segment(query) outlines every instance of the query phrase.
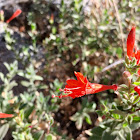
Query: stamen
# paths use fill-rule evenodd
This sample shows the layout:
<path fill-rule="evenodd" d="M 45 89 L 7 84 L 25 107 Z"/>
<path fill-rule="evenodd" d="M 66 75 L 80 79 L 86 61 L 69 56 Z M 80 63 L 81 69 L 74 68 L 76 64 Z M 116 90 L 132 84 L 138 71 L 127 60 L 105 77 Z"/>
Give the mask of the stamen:
<path fill-rule="evenodd" d="M 63 89 L 59 89 L 61 91 L 65 91 Z"/>

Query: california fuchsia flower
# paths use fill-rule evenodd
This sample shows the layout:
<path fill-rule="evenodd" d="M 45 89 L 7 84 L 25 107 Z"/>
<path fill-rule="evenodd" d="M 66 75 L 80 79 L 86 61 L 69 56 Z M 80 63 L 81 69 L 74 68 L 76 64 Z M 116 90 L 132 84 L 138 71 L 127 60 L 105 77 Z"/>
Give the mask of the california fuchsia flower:
<path fill-rule="evenodd" d="M 136 50 L 138 49 L 135 47 L 134 48 L 135 42 L 135 28 L 137 27 L 132 27 L 132 28 L 128 36 L 127 41 L 127 54 L 130 60 L 131 60 L 131 57 L 135 57 L 137 62 L 137 66 L 139 64 L 140 60 L 140 50 Z M 134 51 L 135 48 L 135 53 Z"/>
<path fill-rule="evenodd" d="M 19 15 L 20 15 L 22 11 L 20 9 L 16 10 L 16 12 L 5 22 L 8 23 Z"/>
<path fill-rule="evenodd" d="M 0 113 L 0 118 L 9 118 L 13 117 L 13 114 L 10 114 Z"/>
<path fill-rule="evenodd" d="M 132 27 L 132 28 L 128 35 L 127 42 L 127 54 L 129 58 L 133 57 L 133 52 L 135 41 L 135 28 L 137 27 Z"/>
<path fill-rule="evenodd" d="M 140 97 L 140 86 L 136 86 L 134 89 L 139 95 Z"/>
<path fill-rule="evenodd" d="M 103 91 L 110 89 L 117 90 L 117 85 L 103 85 L 94 83 L 90 83 L 87 79 L 87 78 L 83 76 L 84 75 L 79 72 L 74 72 L 77 78 L 77 80 L 71 79 L 70 79 L 66 81 L 67 83 L 67 84 L 63 90 L 61 88 L 60 90 L 64 92 L 65 94 L 66 92 L 66 95 L 54 96 L 56 95 L 51 96 L 54 98 L 55 97 L 63 98 L 64 97 L 68 97 L 68 96 L 73 98 L 73 99 L 77 97 L 80 97 L 88 94 L 92 94 Z"/>
<path fill-rule="evenodd" d="M 135 28 L 137 27 L 132 27 L 132 28 L 128 36 L 127 41 L 127 54 L 130 60 L 131 60 L 132 57 L 135 57 L 137 64 L 138 66 L 140 62 L 140 50 L 136 50 L 138 49 L 135 47 L 134 48 L 135 42 Z M 137 73 L 139 76 L 140 74 L 140 68 Z M 135 53 L 134 51 L 135 48 Z"/>

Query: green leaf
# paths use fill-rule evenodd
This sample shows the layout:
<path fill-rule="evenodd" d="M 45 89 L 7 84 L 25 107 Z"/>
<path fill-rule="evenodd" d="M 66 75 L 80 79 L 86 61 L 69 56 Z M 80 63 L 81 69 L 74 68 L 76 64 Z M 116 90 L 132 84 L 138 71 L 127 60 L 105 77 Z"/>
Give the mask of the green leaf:
<path fill-rule="evenodd" d="M 92 123 L 90 116 L 87 114 L 85 118 L 86 122 L 91 125 Z"/>
<path fill-rule="evenodd" d="M 140 126 L 140 122 L 135 122 L 137 123 L 132 123 L 130 126 L 131 130 L 133 131 L 139 128 Z"/>
<path fill-rule="evenodd" d="M 25 118 L 28 118 L 29 116 L 32 112 L 35 107 L 36 106 L 31 106 L 33 107 L 29 107 L 29 109 L 25 111 Z"/>
<path fill-rule="evenodd" d="M 40 140 L 43 135 L 44 131 L 40 131 L 33 134 L 33 136 L 34 140 Z"/>
<path fill-rule="evenodd" d="M 120 119 L 120 115 L 118 114 L 114 114 L 113 112 L 112 116 L 116 119 Z"/>
<path fill-rule="evenodd" d="M 126 119 L 127 120 L 129 124 L 131 124 L 133 120 L 133 116 L 129 115 Z"/>
<path fill-rule="evenodd" d="M 140 122 L 140 117 L 136 116 L 134 117 L 133 118 L 133 122 Z"/>
<path fill-rule="evenodd" d="M 8 71 L 10 71 L 10 65 L 8 63 L 4 62 L 4 64 Z"/>
<path fill-rule="evenodd" d="M 83 119 L 83 117 L 79 117 L 77 121 L 76 122 L 76 126 L 78 130 L 79 128 L 79 131 L 82 127 Z"/>
<path fill-rule="evenodd" d="M 31 25 L 31 30 L 34 31 L 36 30 L 36 25 L 37 24 L 33 23 Z"/>
<path fill-rule="evenodd" d="M 20 110 L 20 117 L 23 122 L 24 119 L 24 110 Z"/>
<path fill-rule="evenodd" d="M 34 77 L 35 80 L 39 80 L 42 81 L 44 79 L 40 76 L 36 75 Z"/>
<path fill-rule="evenodd" d="M 4 124 L 0 129 L 0 140 L 4 140 L 3 139 L 6 135 L 9 128 L 9 124 Z"/>
<path fill-rule="evenodd" d="M 140 84 L 140 82 L 134 82 L 133 84 L 137 86 L 139 86 Z"/>
<path fill-rule="evenodd" d="M 99 126 L 94 128 L 93 128 L 91 132 L 92 132 L 92 137 L 91 135 L 90 140 L 101 140 L 102 138 L 103 131 L 106 129 Z"/>
<path fill-rule="evenodd" d="M 140 100 L 140 96 L 138 95 L 133 98 L 135 98 L 133 102 L 133 104 L 135 104 Z"/>
<path fill-rule="evenodd" d="M 96 113 L 100 116 L 104 115 L 103 114 L 103 112 L 99 110 L 97 110 Z"/>
<path fill-rule="evenodd" d="M 4 74 L 0 72 L 0 78 L 3 82 L 4 80 Z"/>
<path fill-rule="evenodd" d="M 30 83 L 30 82 L 25 81 L 21 81 L 21 84 L 26 87 L 29 87 Z"/>
<path fill-rule="evenodd" d="M 4 86 L 1 86 L 0 89 L 0 96 L 3 91 L 4 89 Z"/>
<path fill-rule="evenodd" d="M 13 87 L 17 86 L 18 85 L 15 81 L 11 81 L 9 84 L 8 86 L 7 84 L 7 87 L 9 91 L 13 89 Z"/>
<path fill-rule="evenodd" d="M 22 105 L 19 107 L 19 110 L 23 109 L 28 105 L 25 103 L 24 104 L 20 104 Z"/>
<path fill-rule="evenodd" d="M 120 115 L 126 117 L 127 114 L 124 112 L 120 110 L 115 109 L 117 110 L 113 110 L 109 111 L 112 112 L 112 113 Z"/>
<path fill-rule="evenodd" d="M 48 136 L 47 134 L 46 140 L 53 140 L 53 138 L 51 134 L 49 134 Z"/>
<path fill-rule="evenodd" d="M 122 131 L 119 131 L 118 133 L 117 140 L 121 139 L 122 140 L 126 140 L 124 136 L 124 132 L 123 134 Z"/>
<path fill-rule="evenodd" d="M 110 129 L 107 129 L 103 132 L 102 139 L 107 140 L 115 140 L 116 136 L 116 133 L 111 133 Z"/>
<path fill-rule="evenodd" d="M 37 88 L 40 89 L 44 89 L 48 88 L 48 86 L 43 84 L 42 85 L 38 85 Z"/>
<path fill-rule="evenodd" d="M 126 121 L 123 125 L 124 128 L 129 125 L 128 124 Z"/>
<path fill-rule="evenodd" d="M 132 131 L 131 130 L 128 126 L 124 128 L 124 135 L 126 140 L 132 140 Z"/>

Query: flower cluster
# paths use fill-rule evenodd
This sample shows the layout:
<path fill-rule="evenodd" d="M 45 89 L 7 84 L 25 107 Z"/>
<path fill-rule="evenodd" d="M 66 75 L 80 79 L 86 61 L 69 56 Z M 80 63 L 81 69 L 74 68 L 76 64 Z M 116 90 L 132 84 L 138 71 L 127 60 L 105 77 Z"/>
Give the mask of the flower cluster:
<path fill-rule="evenodd" d="M 66 97 L 72 97 L 73 99 L 76 98 L 89 94 L 92 94 L 107 90 L 111 89 L 116 90 L 117 90 L 118 86 L 116 85 L 105 85 L 94 83 L 90 83 L 87 79 L 87 77 L 84 77 L 82 73 L 78 72 L 74 72 L 74 73 L 77 78 L 77 80 L 72 79 L 66 80 L 67 84 L 64 89 L 60 89 L 60 91 L 62 91 L 66 94 L 64 95 L 61 94 L 60 96 L 52 95 L 52 98 L 57 97 L 61 98 Z M 127 44 L 127 55 L 130 61 L 134 58 L 136 59 L 137 66 L 139 66 L 140 60 L 140 50 L 137 50 L 137 47 L 135 45 L 135 31 L 136 27 L 134 25 L 131 30 L 129 34 L 128 33 Z M 140 86 L 135 86 L 134 90 L 140 95 Z M 137 73 L 140 75 L 140 68 Z"/>

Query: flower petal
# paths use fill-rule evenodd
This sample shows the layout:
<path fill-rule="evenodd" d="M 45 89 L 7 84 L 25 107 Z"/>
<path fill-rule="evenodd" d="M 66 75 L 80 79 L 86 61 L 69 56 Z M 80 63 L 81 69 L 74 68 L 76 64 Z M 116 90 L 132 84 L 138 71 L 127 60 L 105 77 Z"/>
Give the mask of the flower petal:
<path fill-rule="evenodd" d="M 82 73 L 78 72 L 74 72 L 74 73 L 77 78 L 77 80 L 81 82 L 82 83 L 87 84 L 85 82 L 85 78 Z"/>
<path fill-rule="evenodd" d="M 134 89 L 139 95 L 140 97 L 140 86 L 136 86 Z"/>
<path fill-rule="evenodd" d="M 135 53 L 135 57 L 137 61 L 137 66 L 139 64 L 140 60 L 140 50 L 139 50 Z"/>
<path fill-rule="evenodd" d="M 81 85 L 82 83 L 76 80 L 70 79 L 66 81 L 69 87 L 76 87 Z"/>

